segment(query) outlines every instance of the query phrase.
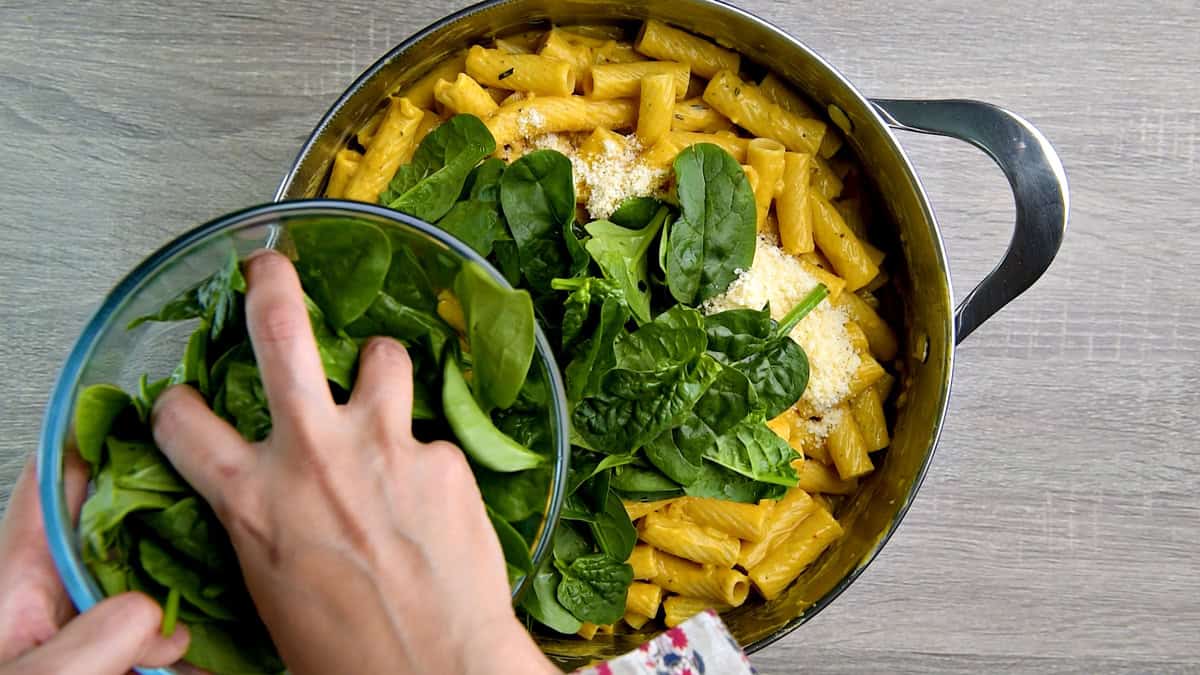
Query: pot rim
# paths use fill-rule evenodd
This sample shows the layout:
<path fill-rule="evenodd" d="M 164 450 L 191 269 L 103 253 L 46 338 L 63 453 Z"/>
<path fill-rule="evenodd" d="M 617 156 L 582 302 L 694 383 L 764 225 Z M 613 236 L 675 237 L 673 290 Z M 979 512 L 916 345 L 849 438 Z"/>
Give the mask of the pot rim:
<path fill-rule="evenodd" d="M 953 308 L 953 286 L 942 235 L 927 194 L 908 155 L 904 151 L 892 128 L 868 98 L 836 68 L 804 43 L 772 22 L 722 0 L 689 0 L 696 3 L 714 6 L 733 15 L 734 20 L 753 24 L 780 37 L 805 58 L 823 69 L 852 96 L 871 122 L 881 130 L 890 149 L 897 157 L 910 187 L 915 193 L 924 219 L 930 227 L 937 266 L 945 282 L 945 306 Z M 888 527 L 881 532 L 869 552 L 832 588 L 800 613 L 769 634 L 743 646 L 747 653 L 754 653 L 780 640 L 817 614 L 840 596 L 874 560 L 896 531 L 912 505 L 928 472 L 944 426 L 953 378 L 956 335 L 954 314 L 952 310 L 944 326 L 945 368 L 928 448 L 909 489 Z M 281 182 L 274 197 L 276 201 L 286 200 L 300 168 L 336 115 L 367 82 L 417 44 L 432 35 L 492 7 L 510 3 L 515 0 L 484 0 L 448 14 L 416 32 L 392 48 L 361 73 L 327 110 L 305 142 Z M 615 20 L 637 18 L 616 16 Z"/>

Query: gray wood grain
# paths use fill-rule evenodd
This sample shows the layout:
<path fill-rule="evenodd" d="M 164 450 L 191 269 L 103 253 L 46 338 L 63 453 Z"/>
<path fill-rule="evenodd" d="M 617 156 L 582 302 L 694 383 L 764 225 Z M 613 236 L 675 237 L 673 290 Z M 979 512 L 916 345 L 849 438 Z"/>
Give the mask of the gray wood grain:
<path fill-rule="evenodd" d="M 1053 2 L 803 3 L 755 0 L 741 4 L 808 42 L 869 94 L 893 97 L 965 97 L 986 99 L 1024 114 L 1042 129 L 1062 154 L 1072 185 L 1072 226 L 1059 259 L 1040 284 L 971 337 L 960 350 L 950 417 L 931 473 L 900 531 L 859 581 L 819 617 L 754 659 L 764 672 L 959 672 L 963 671 L 1196 672 L 1200 669 L 1200 457 L 1195 438 L 1200 400 L 1200 300 L 1193 280 L 1200 249 L 1200 82 L 1195 75 L 1200 17 L 1193 2 L 1057 3 Z M 86 318 L 121 274 L 161 243 L 201 220 L 268 198 L 310 128 L 356 73 L 409 33 L 456 7 L 457 3 L 257 2 L 222 11 L 195 0 L 171 3 L 0 3 L 0 132 L 8 152 L 0 165 L 0 374 L 0 500 L 5 500 L 22 457 L 34 448 L 43 407 L 59 365 Z M 942 222 L 959 298 L 996 262 L 1007 240 L 1013 206 L 1004 179 L 979 152 L 947 139 L 905 137 Z"/>

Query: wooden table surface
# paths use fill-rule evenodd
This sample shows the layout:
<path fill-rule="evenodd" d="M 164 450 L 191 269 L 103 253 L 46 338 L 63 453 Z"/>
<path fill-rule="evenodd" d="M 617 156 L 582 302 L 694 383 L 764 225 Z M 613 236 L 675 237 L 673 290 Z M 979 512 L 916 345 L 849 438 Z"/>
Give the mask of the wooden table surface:
<path fill-rule="evenodd" d="M 763 672 L 917 672 L 1018 670 L 1092 673 L 1200 671 L 1200 453 L 1196 441 L 1200 383 L 1200 295 L 1196 291 L 1200 204 L 1200 15 L 1193 1 L 1066 3 L 1026 0 L 1003 3 L 801 3 L 755 0 L 741 4 L 811 44 L 870 96 L 982 98 L 1027 115 L 1060 151 L 1072 188 L 1071 227 L 1059 258 L 1041 282 L 961 345 L 948 421 L 930 475 L 903 526 L 863 577 L 815 620 L 754 658 Z M 256 2 L 223 13 L 200 1 L 142 2 L 0 4 L 0 211 L 0 429 L 0 501 L 5 501 L 23 456 L 34 450 L 43 410 L 55 374 L 86 319 L 116 280 L 153 249 L 198 222 L 269 198 L 309 130 L 358 72 L 406 36 L 460 3 Z M 904 137 L 939 215 L 960 299 L 998 259 L 1009 237 L 1013 207 L 1005 180 L 982 153 L 950 139 Z"/>

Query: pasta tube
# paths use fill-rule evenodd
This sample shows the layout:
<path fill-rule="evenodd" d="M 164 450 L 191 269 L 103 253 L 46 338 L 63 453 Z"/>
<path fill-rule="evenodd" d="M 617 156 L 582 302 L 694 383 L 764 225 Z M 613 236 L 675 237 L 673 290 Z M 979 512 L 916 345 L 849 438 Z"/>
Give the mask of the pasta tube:
<path fill-rule="evenodd" d="M 813 234 L 816 244 L 832 264 L 836 273 L 846 281 L 846 290 L 853 291 L 864 286 L 879 273 L 879 267 L 870 260 L 860 241 L 849 229 L 838 213 L 826 199 L 818 195 L 809 194 L 809 205 L 812 212 Z"/>
<path fill-rule="evenodd" d="M 720 568 L 709 565 L 704 566 L 664 553 L 659 556 L 663 571 L 654 581 L 665 590 L 682 595 L 687 595 L 730 606 L 740 606 L 748 596 L 749 584 L 746 576 L 732 569 Z"/>
<path fill-rule="evenodd" d="M 648 147 L 660 140 L 670 130 L 675 97 L 674 89 L 675 85 L 673 76 L 665 73 L 647 75 L 641 82 L 639 109 L 636 130 L 637 137 L 644 147 Z"/>
<path fill-rule="evenodd" d="M 652 580 L 658 577 L 662 570 L 657 551 L 651 546 L 644 544 L 636 545 L 627 562 L 632 566 L 634 579 Z"/>
<path fill-rule="evenodd" d="M 767 522 L 764 536 L 758 542 L 748 542 L 744 544 L 738 558 L 738 565 L 745 569 L 750 569 L 756 566 L 792 532 L 798 524 L 810 515 L 817 507 L 810 495 L 800 488 L 790 488 L 783 498 L 777 503 Z"/>
<path fill-rule="evenodd" d="M 870 386 L 849 400 L 849 406 L 860 431 L 868 452 L 873 452 L 887 447 L 890 442 L 889 433 L 878 386 Z"/>
<path fill-rule="evenodd" d="M 637 520 L 647 514 L 661 509 L 673 502 L 675 498 L 652 501 L 622 501 L 628 515 L 631 520 Z"/>
<path fill-rule="evenodd" d="M 784 157 L 784 169 L 781 178 L 781 188 L 776 204 L 776 214 L 778 218 L 781 246 L 789 254 L 796 255 L 814 251 L 811 211 L 808 204 L 812 172 L 810 168 L 812 159 L 812 154 L 788 152 Z"/>
<path fill-rule="evenodd" d="M 683 99 L 688 85 L 689 70 L 687 64 L 661 61 L 642 61 L 630 63 L 614 63 L 593 65 L 590 71 L 590 76 L 585 79 L 584 92 L 590 97 L 596 99 L 607 99 L 633 97 L 639 94 L 642 80 L 651 74 L 668 74 L 674 77 L 675 83 L 674 94 L 676 98 Z"/>
<path fill-rule="evenodd" d="M 712 498 L 682 497 L 668 508 L 668 515 L 683 521 L 718 530 L 730 536 L 749 541 L 758 541 L 766 534 L 767 526 L 776 503 L 770 500 L 765 500 L 759 504 L 752 504 L 733 502 Z"/>
<path fill-rule="evenodd" d="M 674 61 L 689 64 L 692 70 L 702 77 L 710 78 L 720 71 L 725 70 L 736 72 L 740 65 L 740 55 L 736 52 L 720 47 L 705 39 L 682 30 L 670 27 L 659 21 L 651 19 L 644 22 L 634 44 L 636 50 L 650 57 L 665 61 Z"/>
<path fill-rule="evenodd" d="M 406 97 L 392 100 L 370 146 L 359 163 L 358 169 L 346 185 L 344 197 L 351 200 L 374 203 L 390 181 L 398 167 L 409 160 L 415 150 L 415 133 L 425 113 Z"/>
<path fill-rule="evenodd" d="M 500 148 L 524 137 L 530 137 L 548 133 L 590 131 L 598 127 L 612 129 L 633 128 L 638 108 L 634 101 L 627 99 L 594 100 L 579 96 L 540 96 L 503 105 L 485 122 Z"/>
<path fill-rule="evenodd" d="M 575 74 L 568 62 L 532 54 L 507 54 L 499 50 L 486 49 L 477 45 L 469 49 L 466 61 L 466 72 L 479 83 L 493 87 L 533 93 L 545 96 L 568 96 L 575 90 Z"/>
<path fill-rule="evenodd" d="M 439 80 L 453 81 L 458 73 L 463 72 L 465 68 L 466 54 L 461 51 L 452 55 L 432 68 L 404 91 L 404 95 L 415 107 L 428 109 L 433 107 L 435 100 L 434 91 L 436 84 Z"/>
<path fill-rule="evenodd" d="M 789 151 L 815 153 L 819 148 L 826 126 L 823 121 L 799 117 L 770 102 L 753 84 L 742 81 L 733 71 L 724 70 L 714 76 L 704 91 L 703 98 L 711 106 L 754 135 L 780 141 Z"/>
<path fill-rule="evenodd" d="M 847 406 L 843 404 L 830 413 L 835 417 L 830 429 L 827 440 L 829 451 L 840 478 L 844 480 L 856 478 L 875 470 L 869 455 L 866 444 L 856 421 Z"/>
<path fill-rule="evenodd" d="M 602 45 L 593 48 L 593 57 L 595 65 L 631 63 L 647 61 L 644 57 L 640 54 L 628 43 L 610 40 Z"/>
<path fill-rule="evenodd" d="M 664 617 L 664 622 L 667 627 L 672 628 L 709 609 L 719 612 L 731 609 L 729 605 L 713 602 L 707 599 L 690 597 L 681 595 L 670 596 L 663 601 Z"/>
<path fill-rule="evenodd" d="M 723 567 L 732 567 L 738 556 L 741 544 L 737 538 L 715 529 L 669 517 L 660 511 L 647 514 L 640 522 L 638 530 L 641 539 L 657 549 L 698 563 Z"/>
<path fill-rule="evenodd" d="M 759 178 L 758 183 L 754 190 L 758 231 L 763 231 L 767 214 L 781 182 L 785 166 L 785 148 L 780 142 L 764 138 L 755 138 L 747 142 L 747 161 L 755 170 Z"/>
<path fill-rule="evenodd" d="M 699 143 L 712 143 L 721 147 L 740 163 L 745 161 L 748 143 L 748 139 L 737 137 L 732 135 L 671 131 L 668 136 L 681 150 Z"/>
<path fill-rule="evenodd" d="M 346 148 L 338 151 L 335 155 L 328 184 L 326 189 L 325 196 L 332 199 L 339 199 L 343 196 L 346 187 L 362 160 L 362 155 L 354 150 Z"/>
<path fill-rule="evenodd" d="M 674 103 L 671 128 L 675 131 L 689 131 L 705 133 L 710 133 L 732 129 L 732 122 L 709 106 L 700 98 L 691 98 Z"/>
<path fill-rule="evenodd" d="M 561 28 L 553 28 L 548 32 L 544 43 L 539 51 L 539 55 L 564 61 L 570 64 L 574 71 L 576 82 L 576 89 L 581 90 L 582 84 L 594 61 L 593 47 L 577 42 L 572 42 Z"/>
<path fill-rule="evenodd" d="M 838 494 L 852 494 L 857 488 L 857 479 L 844 480 L 840 478 L 834 470 L 819 462 L 807 459 L 795 464 L 799 478 L 798 487 L 806 492 L 815 493 Z"/>
<path fill-rule="evenodd" d="M 889 325 L 881 318 L 877 312 L 860 297 L 853 293 L 843 293 L 835 300 L 830 299 L 833 304 L 845 313 L 848 319 L 858 324 L 866 335 L 870 344 L 871 352 L 878 359 L 884 361 L 890 361 L 895 358 L 898 351 L 898 344 L 896 336 Z"/>
<path fill-rule="evenodd" d="M 635 630 L 639 630 L 647 623 L 651 620 L 651 617 L 645 616 L 627 610 L 623 618 L 628 625 Z"/>
<path fill-rule="evenodd" d="M 818 558 L 843 532 L 838 522 L 825 509 L 819 509 L 798 525 L 789 537 L 749 572 L 749 576 L 762 596 L 768 600 L 774 599 L 803 572 L 805 568 Z"/>
<path fill-rule="evenodd" d="M 435 86 L 434 94 L 436 100 L 440 103 L 452 114 L 464 113 L 474 115 L 482 119 L 493 113 L 499 106 L 489 93 L 477 82 L 465 73 L 459 73 L 452 83 L 444 80 L 439 81 Z"/>
<path fill-rule="evenodd" d="M 657 615 L 663 592 L 659 586 L 648 583 L 633 582 L 627 591 L 626 612 L 633 612 L 643 616 L 652 617 Z"/>

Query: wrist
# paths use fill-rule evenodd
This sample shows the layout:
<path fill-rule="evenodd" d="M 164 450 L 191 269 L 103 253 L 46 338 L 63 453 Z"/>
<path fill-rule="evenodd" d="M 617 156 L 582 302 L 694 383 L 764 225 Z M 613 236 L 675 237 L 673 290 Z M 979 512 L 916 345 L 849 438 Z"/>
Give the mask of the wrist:
<path fill-rule="evenodd" d="M 486 636 L 476 640 L 471 649 L 466 652 L 466 675 L 561 675 L 561 670 L 552 664 L 537 646 L 532 637 L 514 616 L 502 626 L 492 625 L 486 632 Z"/>

